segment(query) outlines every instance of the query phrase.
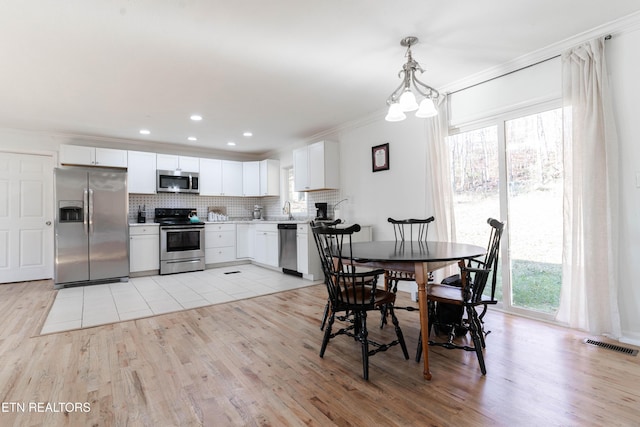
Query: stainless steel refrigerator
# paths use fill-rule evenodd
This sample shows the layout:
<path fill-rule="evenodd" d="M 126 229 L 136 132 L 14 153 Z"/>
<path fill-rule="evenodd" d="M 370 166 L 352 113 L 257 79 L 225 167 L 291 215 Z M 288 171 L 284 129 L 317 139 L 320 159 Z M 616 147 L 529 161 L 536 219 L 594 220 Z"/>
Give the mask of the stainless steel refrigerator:
<path fill-rule="evenodd" d="M 104 169 L 70 168 L 56 168 L 54 172 L 55 182 L 55 288 L 61 288 L 66 286 L 108 282 L 127 279 L 129 274 L 128 239 L 128 210 L 127 171 Z"/>

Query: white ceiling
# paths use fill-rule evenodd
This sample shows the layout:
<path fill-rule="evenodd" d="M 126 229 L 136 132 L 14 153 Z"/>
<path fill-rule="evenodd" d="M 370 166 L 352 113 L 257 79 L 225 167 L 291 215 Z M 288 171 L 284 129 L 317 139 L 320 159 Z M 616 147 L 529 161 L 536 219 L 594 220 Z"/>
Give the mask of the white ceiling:
<path fill-rule="evenodd" d="M 227 149 L 226 142 L 236 141 L 235 152 L 259 154 L 305 140 L 323 131 L 385 110 L 385 99 L 398 84 L 397 73 L 404 62 L 404 49 L 399 44 L 400 39 L 411 34 L 421 39 L 413 49 L 414 58 L 426 69 L 423 80 L 437 89 L 640 10 L 638 0 L 454 0 L 450 1 L 432 0 L 268 0 L 3 0 L 0 4 L 0 127 L 79 135 L 191 145 L 202 148 Z M 205 120 L 195 123 L 188 118 L 193 113 L 200 113 Z M 255 133 L 251 139 L 241 136 L 246 129 Z M 138 133 L 142 127 L 152 131 L 147 137 Z M 197 142 L 186 141 L 192 135 L 198 138 Z"/>

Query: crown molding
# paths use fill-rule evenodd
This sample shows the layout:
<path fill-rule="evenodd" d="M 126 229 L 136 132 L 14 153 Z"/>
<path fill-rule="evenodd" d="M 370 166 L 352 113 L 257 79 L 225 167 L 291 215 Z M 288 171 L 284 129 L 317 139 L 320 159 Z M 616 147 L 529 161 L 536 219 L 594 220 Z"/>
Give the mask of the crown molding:
<path fill-rule="evenodd" d="M 488 69 L 481 72 L 464 78 L 440 88 L 440 92 L 445 93 L 449 93 L 465 89 L 466 88 L 501 76 L 518 70 L 562 54 L 566 50 L 571 48 L 581 43 L 606 35 L 612 35 L 614 38 L 619 35 L 640 29 L 640 12 L 636 12 L 622 18 L 599 26 L 587 31 L 580 33 L 561 41 L 519 57 L 513 60 Z"/>

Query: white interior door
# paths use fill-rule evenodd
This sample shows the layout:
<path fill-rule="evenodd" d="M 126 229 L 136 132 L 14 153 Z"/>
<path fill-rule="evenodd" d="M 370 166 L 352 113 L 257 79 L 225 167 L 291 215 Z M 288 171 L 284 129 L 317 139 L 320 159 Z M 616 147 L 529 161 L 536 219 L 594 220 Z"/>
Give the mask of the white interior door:
<path fill-rule="evenodd" d="M 48 156 L 7 153 L 0 152 L 0 283 L 53 278 L 53 159 Z"/>

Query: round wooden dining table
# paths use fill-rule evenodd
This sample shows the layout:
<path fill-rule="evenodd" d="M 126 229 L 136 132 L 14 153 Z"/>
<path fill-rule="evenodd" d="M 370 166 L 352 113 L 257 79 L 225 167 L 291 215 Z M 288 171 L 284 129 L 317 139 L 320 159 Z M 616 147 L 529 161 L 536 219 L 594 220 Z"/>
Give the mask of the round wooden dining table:
<path fill-rule="evenodd" d="M 356 242 L 352 244 L 352 258 L 357 264 L 375 268 L 381 268 L 386 270 L 403 271 L 415 274 L 415 279 L 418 286 L 418 299 L 424 363 L 423 375 L 425 379 L 430 380 L 431 376 L 429 366 L 428 343 L 429 328 L 427 306 L 426 286 L 429 273 L 457 262 L 463 260 L 479 257 L 486 253 L 486 248 L 474 245 L 451 242 L 427 241 L 420 242 L 412 241 L 373 241 L 369 242 Z"/>

